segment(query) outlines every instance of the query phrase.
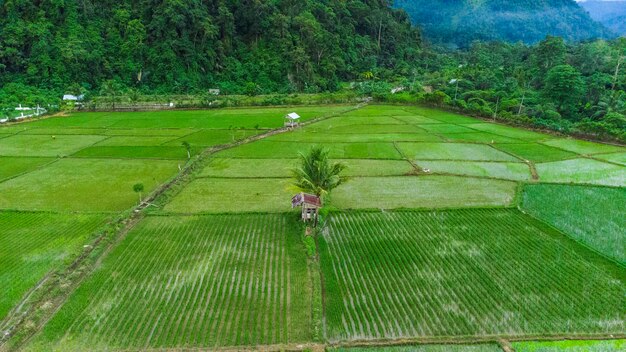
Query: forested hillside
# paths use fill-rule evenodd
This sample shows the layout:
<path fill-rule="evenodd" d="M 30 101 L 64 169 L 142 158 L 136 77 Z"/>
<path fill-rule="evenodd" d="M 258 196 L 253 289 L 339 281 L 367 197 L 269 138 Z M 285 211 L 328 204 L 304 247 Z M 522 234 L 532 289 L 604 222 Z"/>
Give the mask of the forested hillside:
<path fill-rule="evenodd" d="M 257 90 L 261 92 L 334 90 L 340 81 L 353 79 L 362 72 L 378 67 L 400 70 L 407 67 L 406 62 L 413 60 L 420 44 L 419 32 L 412 27 L 405 13 L 389 8 L 387 1 L 277 0 L 191 0 L 169 1 L 140 0 L 136 1 L 55 0 L 29 1 L 19 0 L 0 3 L 0 85 L 18 82 L 33 86 L 66 90 L 72 84 L 75 91 L 82 87 L 93 90 L 105 81 L 122 86 L 154 90 L 185 92 L 208 88 L 220 88 L 227 93 L 240 93 L 246 90 Z"/>
<path fill-rule="evenodd" d="M 592 18 L 601 23 L 618 34 L 626 37 L 626 0 L 604 1 L 589 0 L 580 2 L 579 3 L 583 8 L 589 12 Z"/>
<path fill-rule="evenodd" d="M 434 42 L 455 46 L 467 47 L 474 40 L 490 41 L 497 40 L 516 42 L 521 41 L 528 44 L 533 44 L 545 38 L 546 35 L 560 36 L 569 41 L 576 41 L 611 36 L 610 32 L 600 24 L 593 21 L 587 13 L 573 0 L 486 0 L 482 1 L 460 0 L 396 0 L 395 5 L 406 10 L 414 22 L 423 27 L 424 35 Z"/>
<path fill-rule="evenodd" d="M 608 41 L 600 40 L 568 46 L 560 37 L 548 37 L 534 46 L 499 42 L 485 43 L 475 43 L 467 50 L 432 53 L 420 62 L 418 78 L 421 84 L 435 92 L 424 97 L 436 104 L 448 105 L 486 117 L 518 122 L 559 131 L 580 133 L 589 136 L 613 136 L 626 141 L 626 50 L 626 37 Z"/>

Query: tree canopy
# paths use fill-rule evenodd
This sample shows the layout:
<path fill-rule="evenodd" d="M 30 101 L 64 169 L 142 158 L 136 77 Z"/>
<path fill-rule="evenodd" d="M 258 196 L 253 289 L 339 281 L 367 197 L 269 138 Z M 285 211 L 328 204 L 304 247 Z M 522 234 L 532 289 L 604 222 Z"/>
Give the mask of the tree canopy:
<path fill-rule="evenodd" d="M 487 41 L 500 40 L 513 43 L 520 41 L 529 44 L 535 44 L 549 35 L 559 36 L 573 42 L 597 38 L 607 38 L 613 36 L 612 32 L 592 19 L 574 0 L 486 0 L 482 1 L 462 0 L 396 0 L 395 5 L 406 10 L 415 23 L 423 28 L 425 36 L 436 43 L 462 47 L 468 47 L 474 40 Z"/>
<path fill-rule="evenodd" d="M 396 71 L 408 70 L 407 62 L 414 60 L 420 46 L 420 33 L 411 25 L 406 13 L 390 8 L 387 1 L 281 0 L 188 0 L 166 1 L 142 0 L 99 1 L 89 0 L 47 0 L 37 1 L 13 0 L 0 4 L 0 80 L 0 84 L 17 82 L 33 86 L 66 90 L 97 89 L 110 80 L 127 87 L 155 91 L 192 92 L 208 88 L 219 88 L 226 93 L 242 93 L 253 84 L 262 92 L 335 90 L 341 80 L 353 80 L 362 72 L 381 67 Z"/>

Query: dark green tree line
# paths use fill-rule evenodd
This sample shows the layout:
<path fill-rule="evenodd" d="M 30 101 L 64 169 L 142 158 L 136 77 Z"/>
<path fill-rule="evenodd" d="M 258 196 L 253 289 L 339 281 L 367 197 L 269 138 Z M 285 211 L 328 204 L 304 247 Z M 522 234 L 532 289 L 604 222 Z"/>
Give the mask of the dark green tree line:
<path fill-rule="evenodd" d="M 193 92 L 208 88 L 219 88 L 228 93 L 242 93 L 249 82 L 255 83 L 263 92 L 320 91 L 336 89 L 340 81 L 353 80 L 362 72 L 380 67 L 394 71 L 408 70 L 409 63 L 415 59 L 420 47 L 420 34 L 410 23 L 405 13 L 389 8 L 387 1 L 285 0 L 185 0 L 168 1 L 144 0 L 133 1 L 53 0 L 32 1 L 10 0 L 0 3 L 0 84 L 19 83 L 33 86 L 67 90 L 70 85 L 78 85 L 91 90 L 99 89 L 104 81 L 113 80 L 125 87 L 133 87 L 144 91 Z"/>

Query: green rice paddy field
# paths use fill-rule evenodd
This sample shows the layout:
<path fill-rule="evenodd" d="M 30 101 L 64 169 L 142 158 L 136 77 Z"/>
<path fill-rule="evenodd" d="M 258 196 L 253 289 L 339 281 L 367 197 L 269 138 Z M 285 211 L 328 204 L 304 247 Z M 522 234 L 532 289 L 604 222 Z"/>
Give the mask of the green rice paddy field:
<path fill-rule="evenodd" d="M 501 352 L 501 340 L 525 341 L 510 343 L 516 351 L 621 351 L 626 333 L 626 222 L 626 147 L 570 139 L 483 121 L 423 107 L 371 105 L 366 107 L 326 106 L 119 113 L 81 113 L 0 127 L 0 284 L 7 293 L 0 296 L 0 328 L 11 332 L 0 338 L 0 350 L 55 351 L 100 351 L 252 349 L 289 350 L 329 348 L 335 351 Z M 126 235 L 120 236 L 41 329 L 22 325 L 28 338 L 13 339 L 14 309 L 41 280 L 72 262 L 114 216 L 123 216 L 139 202 L 132 185 L 142 182 L 144 198 L 175 178 L 189 161 L 194 171 L 158 197 Z M 332 159 L 346 163 L 348 180 L 327 198 L 314 249 L 304 238 L 305 229 L 291 203 L 290 169 L 297 165 L 298 154 L 317 144 L 328 148 Z M 257 142 L 245 139 L 282 127 L 284 114 L 297 111 L 307 126 L 262 136 Z M 383 344 L 402 341 L 413 346 L 350 348 L 350 344 Z M 539 339 L 595 338 L 609 341 L 532 342 Z M 191 161 L 182 142 L 190 143 Z"/>

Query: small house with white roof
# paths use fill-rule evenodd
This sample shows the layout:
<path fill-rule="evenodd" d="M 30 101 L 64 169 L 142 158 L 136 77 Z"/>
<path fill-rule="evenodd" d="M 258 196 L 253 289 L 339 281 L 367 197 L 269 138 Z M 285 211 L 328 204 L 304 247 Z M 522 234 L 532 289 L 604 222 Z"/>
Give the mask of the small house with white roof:
<path fill-rule="evenodd" d="M 297 127 L 299 123 L 299 118 L 300 120 L 301 116 L 294 112 L 285 115 L 285 121 L 284 126 L 287 127 L 292 128 Z"/>

